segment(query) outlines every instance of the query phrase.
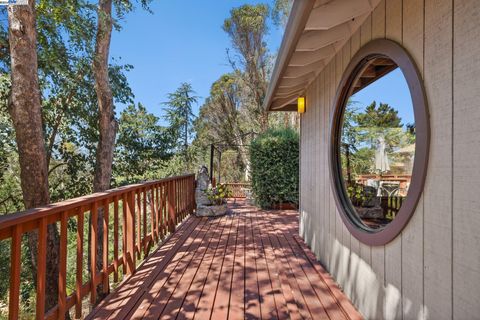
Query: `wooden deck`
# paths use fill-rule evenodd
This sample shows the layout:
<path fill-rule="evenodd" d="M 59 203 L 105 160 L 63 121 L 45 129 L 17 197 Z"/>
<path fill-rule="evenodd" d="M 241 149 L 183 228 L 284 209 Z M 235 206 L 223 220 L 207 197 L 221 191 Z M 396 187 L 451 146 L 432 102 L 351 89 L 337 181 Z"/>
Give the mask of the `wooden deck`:
<path fill-rule="evenodd" d="M 294 211 L 261 211 L 254 207 L 245 205 L 237 200 L 232 213 L 224 217 L 213 219 L 190 217 L 166 243 L 161 247 L 127 280 L 92 311 L 88 318 L 94 319 L 222 319 L 361 319 L 360 315 L 315 258 L 298 235 L 298 214 Z"/>

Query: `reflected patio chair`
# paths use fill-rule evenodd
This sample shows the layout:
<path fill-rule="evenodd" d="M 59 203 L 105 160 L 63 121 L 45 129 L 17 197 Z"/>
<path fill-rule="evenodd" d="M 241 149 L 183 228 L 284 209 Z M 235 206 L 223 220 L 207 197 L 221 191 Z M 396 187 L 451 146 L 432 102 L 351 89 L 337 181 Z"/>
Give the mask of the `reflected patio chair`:
<path fill-rule="evenodd" d="M 384 196 L 388 197 L 397 196 L 399 195 L 400 186 L 400 182 L 390 181 L 380 181 L 379 186 L 378 192 L 378 196 Z"/>

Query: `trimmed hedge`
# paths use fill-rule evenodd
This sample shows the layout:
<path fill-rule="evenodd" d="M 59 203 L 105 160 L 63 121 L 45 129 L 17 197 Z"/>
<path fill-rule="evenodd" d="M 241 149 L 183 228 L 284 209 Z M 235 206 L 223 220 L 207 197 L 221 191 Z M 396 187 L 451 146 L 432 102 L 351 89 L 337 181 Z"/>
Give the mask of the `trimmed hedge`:
<path fill-rule="evenodd" d="M 251 176 L 252 180 L 252 189 L 257 204 L 262 208 L 271 208 L 275 205 L 286 203 L 292 203 L 298 206 L 299 188 L 299 134 L 292 129 L 278 129 L 274 130 L 269 130 L 257 137 L 252 143 L 250 147 Z"/>

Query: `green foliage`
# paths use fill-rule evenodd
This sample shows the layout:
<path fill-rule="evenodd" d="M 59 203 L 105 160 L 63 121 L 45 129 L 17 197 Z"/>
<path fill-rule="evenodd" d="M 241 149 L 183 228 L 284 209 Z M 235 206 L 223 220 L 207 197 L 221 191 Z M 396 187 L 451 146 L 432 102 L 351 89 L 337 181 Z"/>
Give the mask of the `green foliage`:
<path fill-rule="evenodd" d="M 215 187 L 211 187 L 205 190 L 205 193 L 209 201 L 214 205 L 220 205 L 226 203 L 226 199 L 230 197 L 231 197 L 232 193 L 224 184 L 220 184 Z"/>
<path fill-rule="evenodd" d="M 294 0 L 275 0 L 274 3 L 272 10 L 272 14 L 271 12 L 273 22 L 278 26 L 286 26 L 286 25 L 293 1 Z"/>
<path fill-rule="evenodd" d="M 299 137 L 298 133 L 291 129 L 283 129 L 279 130 L 269 130 L 257 137 L 252 143 L 250 148 L 250 152 L 252 183 L 252 188 L 257 204 L 264 208 L 269 208 L 276 204 L 287 202 L 298 204 L 299 188 Z"/>
<path fill-rule="evenodd" d="M 114 159 L 114 175 L 115 185 L 121 185 L 138 182 L 142 180 L 146 180 L 148 176 L 153 175 L 158 172 L 162 166 L 162 162 L 170 158 L 171 141 L 168 140 L 170 136 L 165 133 L 165 128 L 159 125 L 159 118 L 148 112 L 144 106 L 139 103 L 138 106 L 132 105 L 129 106 L 120 114 L 118 135 Z"/>
<path fill-rule="evenodd" d="M 352 183 L 351 185 L 347 186 L 347 193 L 349 198 L 354 206 L 358 206 L 363 207 L 373 199 L 376 195 L 373 193 L 368 191 L 364 185 Z"/>
<path fill-rule="evenodd" d="M 193 105 L 197 103 L 198 99 L 190 83 L 182 83 L 178 89 L 175 92 L 168 94 L 168 101 L 164 103 L 165 107 L 164 109 L 165 114 L 164 118 L 169 124 L 168 130 L 172 138 L 176 145 L 183 145 L 183 151 L 185 152 L 193 132 L 193 125 L 195 118 L 195 116 L 192 111 Z"/>
<path fill-rule="evenodd" d="M 381 137 L 385 140 L 386 149 L 390 154 L 389 156 L 391 161 L 402 161 L 401 155 L 393 153 L 395 148 L 404 147 L 415 142 L 414 131 L 414 125 L 412 124 L 406 126 L 404 131 L 404 125 L 395 108 L 387 104 L 383 103 L 378 104 L 374 101 L 361 112 L 354 101 L 349 101 L 345 109 L 342 129 L 341 154 L 342 167 L 351 175 L 346 177 L 351 179 L 350 184 L 354 178 L 360 174 L 371 173 L 375 173 L 375 169 L 372 165 L 375 154 L 376 141 Z"/>

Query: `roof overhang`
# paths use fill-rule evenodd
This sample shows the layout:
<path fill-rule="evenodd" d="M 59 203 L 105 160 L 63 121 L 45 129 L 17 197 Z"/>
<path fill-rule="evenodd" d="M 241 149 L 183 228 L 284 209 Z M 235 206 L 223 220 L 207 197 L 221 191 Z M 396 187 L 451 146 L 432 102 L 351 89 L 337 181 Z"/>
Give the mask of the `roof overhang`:
<path fill-rule="evenodd" d="M 297 98 L 305 94 L 305 90 L 366 19 L 380 1 L 376 0 L 294 0 L 289 18 L 264 102 L 264 108 L 269 111 L 295 111 L 297 107 Z"/>

